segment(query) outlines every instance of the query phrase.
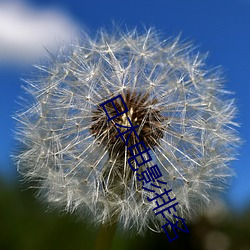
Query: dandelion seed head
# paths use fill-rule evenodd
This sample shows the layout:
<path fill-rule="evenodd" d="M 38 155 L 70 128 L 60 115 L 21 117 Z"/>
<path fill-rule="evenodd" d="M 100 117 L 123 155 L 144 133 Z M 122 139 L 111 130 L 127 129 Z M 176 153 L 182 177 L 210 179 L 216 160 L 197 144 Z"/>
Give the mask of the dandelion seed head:
<path fill-rule="evenodd" d="M 235 128 L 237 124 L 234 120 L 236 109 L 230 94 L 223 89 L 223 80 L 218 70 L 206 69 L 204 61 L 205 57 L 196 51 L 191 44 L 179 42 L 179 38 L 162 40 L 156 30 L 150 29 L 141 34 L 135 30 L 111 34 L 102 30 L 94 40 L 84 33 L 78 42 L 66 47 L 46 65 L 37 65 L 40 75 L 26 82 L 25 89 L 32 98 L 31 102 L 14 116 L 18 122 L 17 136 L 24 149 L 21 153 L 15 156 L 18 170 L 27 180 L 35 180 L 39 196 L 45 201 L 67 212 L 76 212 L 93 220 L 96 224 L 109 222 L 116 218 L 121 228 L 128 229 L 134 228 L 139 234 L 149 228 L 158 232 L 165 223 L 161 216 L 156 216 L 152 210 L 154 206 L 153 202 L 148 202 L 147 197 L 153 198 L 153 194 L 142 189 L 142 183 L 137 180 L 136 173 L 132 171 L 128 163 L 130 153 L 128 147 L 142 141 L 151 151 L 152 160 L 141 166 L 138 172 L 157 164 L 163 175 L 163 179 L 179 201 L 178 214 L 189 220 L 202 213 L 216 200 L 216 192 L 224 190 L 233 172 L 229 166 L 230 161 L 234 159 L 239 139 Z M 128 112 L 108 122 L 107 117 L 100 104 L 120 94 L 128 107 Z M 133 124 L 138 126 L 139 139 L 132 133 L 127 146 L 118 135 L 115 123 L 128 127 L 128 116 Z M 123 104 L 116 99 L 115 104 L 119 111 L 123 111 Z M 111 114 L 115 112 L 111 105 L 106 108 Z"/>

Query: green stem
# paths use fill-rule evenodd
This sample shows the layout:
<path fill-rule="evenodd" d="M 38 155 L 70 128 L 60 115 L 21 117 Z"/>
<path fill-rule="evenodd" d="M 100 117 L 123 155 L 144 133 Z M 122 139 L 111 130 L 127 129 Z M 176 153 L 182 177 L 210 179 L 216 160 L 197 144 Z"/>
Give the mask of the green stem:
<path fill-rule="evenodd" d="M 112 245 L 112 243 L 116 230 L 117 223 L 115 222 L 114 222 L 110 225 L 104 224 L 100 226 L 99 231 L 97 235 L 97 236 L 96 244 L 94 250 L 110 250 Z"/>

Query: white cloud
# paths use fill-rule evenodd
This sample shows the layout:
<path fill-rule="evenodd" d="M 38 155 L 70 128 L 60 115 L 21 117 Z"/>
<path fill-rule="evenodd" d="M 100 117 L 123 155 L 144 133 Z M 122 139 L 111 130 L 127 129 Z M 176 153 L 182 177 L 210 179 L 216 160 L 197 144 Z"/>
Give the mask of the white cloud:
<path fill-rule="evenodd" d="M 0 3 L 0 63 L 11 62 L 25 63 L 37 60 L 40 57 L 45 54 L 45 47 L 52 51 L 63 41 L 70 42 L 76 31 L 76 25 L 63 13 L 56 9 L 44 10 L 40 10 L 33 7 L 33 8 L 21 2 L 8 3 Z"/>

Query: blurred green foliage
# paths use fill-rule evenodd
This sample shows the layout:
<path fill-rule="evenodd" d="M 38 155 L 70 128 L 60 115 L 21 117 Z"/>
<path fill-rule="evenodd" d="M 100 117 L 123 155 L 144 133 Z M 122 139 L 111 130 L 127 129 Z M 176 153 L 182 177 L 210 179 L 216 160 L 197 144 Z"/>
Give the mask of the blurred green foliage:
<path fill-rule="evenodd" d="M 56 211 L 46 211 L 46 207 L 34 198 L 34 191 L 28 189 L 24 184 L 18 183 L 9 185 L 0 180 L 0 250 L 41 250 L 60 249 L 64 250 L 81 249 L 92 250 L 94 247 L 98 229 L 92 227 L 79 220 L 72 215 L 61 215 Z M 173 250 L 177 249 L 208 250 L 250 250 L 250 209 L 246 209 L 245 213 L 239 214 L 230 213 L 219 219 L 215 217 L 213 220 L 206 217 L 201 218 L 193 225 L 187 224 L 190 230 L 189 234 L 179 232 L 179 239 L 169 243 L 167 237 L 164 233 L 159 234 L 148 231 L 144 237 L 138 236 L 132 236 L 118 231 L 115 236 L 112 245 L 112 250 L 136 250 L 141 249 L 145 250 L 152 249 L 169 249 Z"/>

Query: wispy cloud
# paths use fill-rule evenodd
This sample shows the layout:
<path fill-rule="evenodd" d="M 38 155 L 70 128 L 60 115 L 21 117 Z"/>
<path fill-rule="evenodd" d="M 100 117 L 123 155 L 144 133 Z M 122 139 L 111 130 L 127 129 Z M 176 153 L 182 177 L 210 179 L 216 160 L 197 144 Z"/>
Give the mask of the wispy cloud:
<path fill-rule="evenodd" d="M 45 10 L 40 10 L 21 2 L 3 3 L 0 3 L 0 64 L 8 62 L 12 62 L 25 63 L 36 60 L 44 54 L 45 54 L 45 47 L 53 51 L 60 42 L 70 42 L 76 31 L 76 26 L 67 15 L 60 11 L 55 9 Z"/>

